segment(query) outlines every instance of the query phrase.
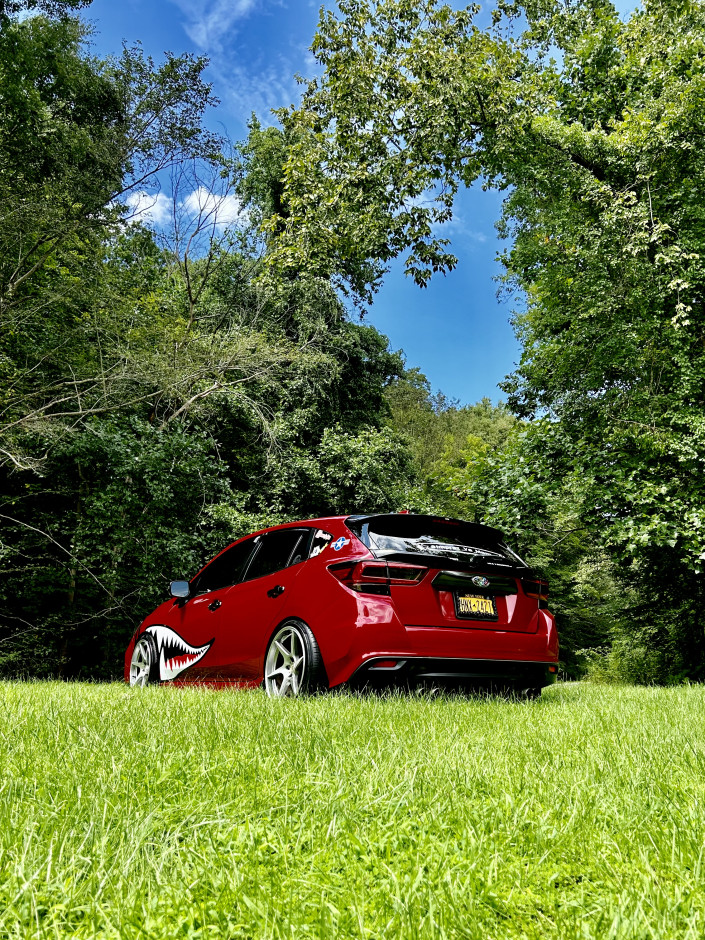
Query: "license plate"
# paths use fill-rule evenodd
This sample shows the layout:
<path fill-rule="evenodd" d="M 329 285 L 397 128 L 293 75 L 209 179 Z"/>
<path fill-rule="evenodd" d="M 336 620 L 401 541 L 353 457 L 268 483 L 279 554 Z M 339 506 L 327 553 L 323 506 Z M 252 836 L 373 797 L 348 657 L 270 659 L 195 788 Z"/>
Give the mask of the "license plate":
<path fill-rule="evenodd" d="M 475 595 L 455 592 L 455 600 L 456 616 L 463 619 L 486 620 L 497 620 L 498 616 L 494 597 Z"/>

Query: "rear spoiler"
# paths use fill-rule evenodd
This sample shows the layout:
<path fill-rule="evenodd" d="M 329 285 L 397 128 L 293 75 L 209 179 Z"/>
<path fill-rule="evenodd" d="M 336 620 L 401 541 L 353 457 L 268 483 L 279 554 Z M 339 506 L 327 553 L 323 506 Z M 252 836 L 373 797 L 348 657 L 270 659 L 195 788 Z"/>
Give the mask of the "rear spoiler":
<path fill-rule="evenodd" d="M 532 570 L 524 566 L 505 559 L 483 557 L 474 559 L 454 559 L 446 556 L 417 553 L 408 553 L 392 551 L 381 551 L 374 549 L 369 549 L 374 557 L 381 560 L 405 564 L 422 565 L 429 568 L 442 569 L 449 572 L 471 572 L 486 571 L 490 569 L 498 569 L 523 575 Z"/>
<path fill-rule="evenodd" d="M 504 534 L 496 528 L 476 523 L 467 522 L 453 518 L 422 514 L 400 513 L 390 513 L 388 514 L 361 514 L 348 516 L 344 523 L 359 537 L 364 525 L 368 525 L 373 520 L 377 520 L 391 523 L 398 522 L 401 531 L 406 524 L 415 522 L 443 523 L 461 527 L 468 536 L 477 538 L 481 537 L 487 540 L 498 542 L 504 542 Z"/>

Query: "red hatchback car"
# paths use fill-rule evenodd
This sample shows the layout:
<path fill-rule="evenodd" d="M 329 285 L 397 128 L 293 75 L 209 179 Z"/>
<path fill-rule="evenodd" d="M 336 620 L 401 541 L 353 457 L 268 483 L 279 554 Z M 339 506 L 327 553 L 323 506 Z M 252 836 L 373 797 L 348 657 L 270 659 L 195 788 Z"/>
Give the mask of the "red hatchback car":
<path fill-rule="evenodd" d="M 171 582 L 171 597 L 142 622 L 125 652 L 125 680 L 132 685 L 163 682 L 254 687 L 263 685 L 271 696 L 282 696 L 349 683 L 367 685 L 391 680 L 435 685 L 443 683 L 509 687 L 526 696 L 535 696 L 556 677 L 559 643 L 554 618 L 547 608 L 548 586 L 505 544 L 502 534 L 493 528 L 435 516 L 399 513 L 324 518 L 276 526 L 236 541 L 217 556 L 190 581 Z"/>

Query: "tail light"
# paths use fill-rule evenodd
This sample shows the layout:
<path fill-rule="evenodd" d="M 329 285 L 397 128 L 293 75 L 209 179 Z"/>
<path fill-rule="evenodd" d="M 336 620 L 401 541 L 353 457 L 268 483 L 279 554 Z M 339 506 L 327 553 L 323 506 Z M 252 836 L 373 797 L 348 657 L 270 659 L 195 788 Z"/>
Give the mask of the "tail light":
<path fill-rule="evenodd" d="M 391 585 L 409 585 L 419 583 L 428 571 L 426 567 L 395 563 L 362 561 L 358 562 L 345 562 L 329 566 L 328 570 L 347 587 L 360 593 L 384 595 L 389 595 Z"/>
<path fill-rule="evenodd" d="M 528 581 L 524 582 L 524 591 L 527 596 L 537 598 L 539 602 L 539 608 L 544 609 L 548 608 L 549 587 L 549 582 L 540 580 L 542 581 Z"/>

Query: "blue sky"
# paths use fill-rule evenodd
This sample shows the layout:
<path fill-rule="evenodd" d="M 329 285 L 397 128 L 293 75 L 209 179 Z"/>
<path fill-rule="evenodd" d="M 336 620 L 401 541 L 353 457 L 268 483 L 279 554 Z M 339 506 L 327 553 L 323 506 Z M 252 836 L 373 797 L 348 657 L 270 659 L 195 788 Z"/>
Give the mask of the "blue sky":
<path fill-rule="evenodd" d="M 247 119 L 253 110 L 266 122 L 272 121 L 269 109 L 297 101 L 298 89 L 294 74 L 311 75 L 314 64 L 309 48 L 318 20 L 319 4 L 303 0 L 95 0 L 83 15 L 95 26 L 94 49 L 99 56 L 120 52 L 122 40 L 130 44 L 139 40 L 147 53 L 159 60 L 165 51 L 203 53 L 211 60 L 206 74 L 222 104 L 209 116 L 209 123 L 237 141 L 245 136 Z M 483 193 L 479 188 L 461 193 L 448 234 L 460 264 L 449 276 L 436 276 L 428 288 L 421 290 L 403 275 L 401 264 L 395 264 L 366 319 L 387 335 L 394 349 L 404 349 L 409 367 L 420 367 L 435 388 L 466 404 L 487 396 L 496 402 L 502 396 L 496 384 L 512 369 L 520 353 L 508 320 L 511 307 L 497 300 L 495 277 L 502 271 L 495 259 L 500 246 L 493 226 L 502 202 L 496 193 Z"/>

